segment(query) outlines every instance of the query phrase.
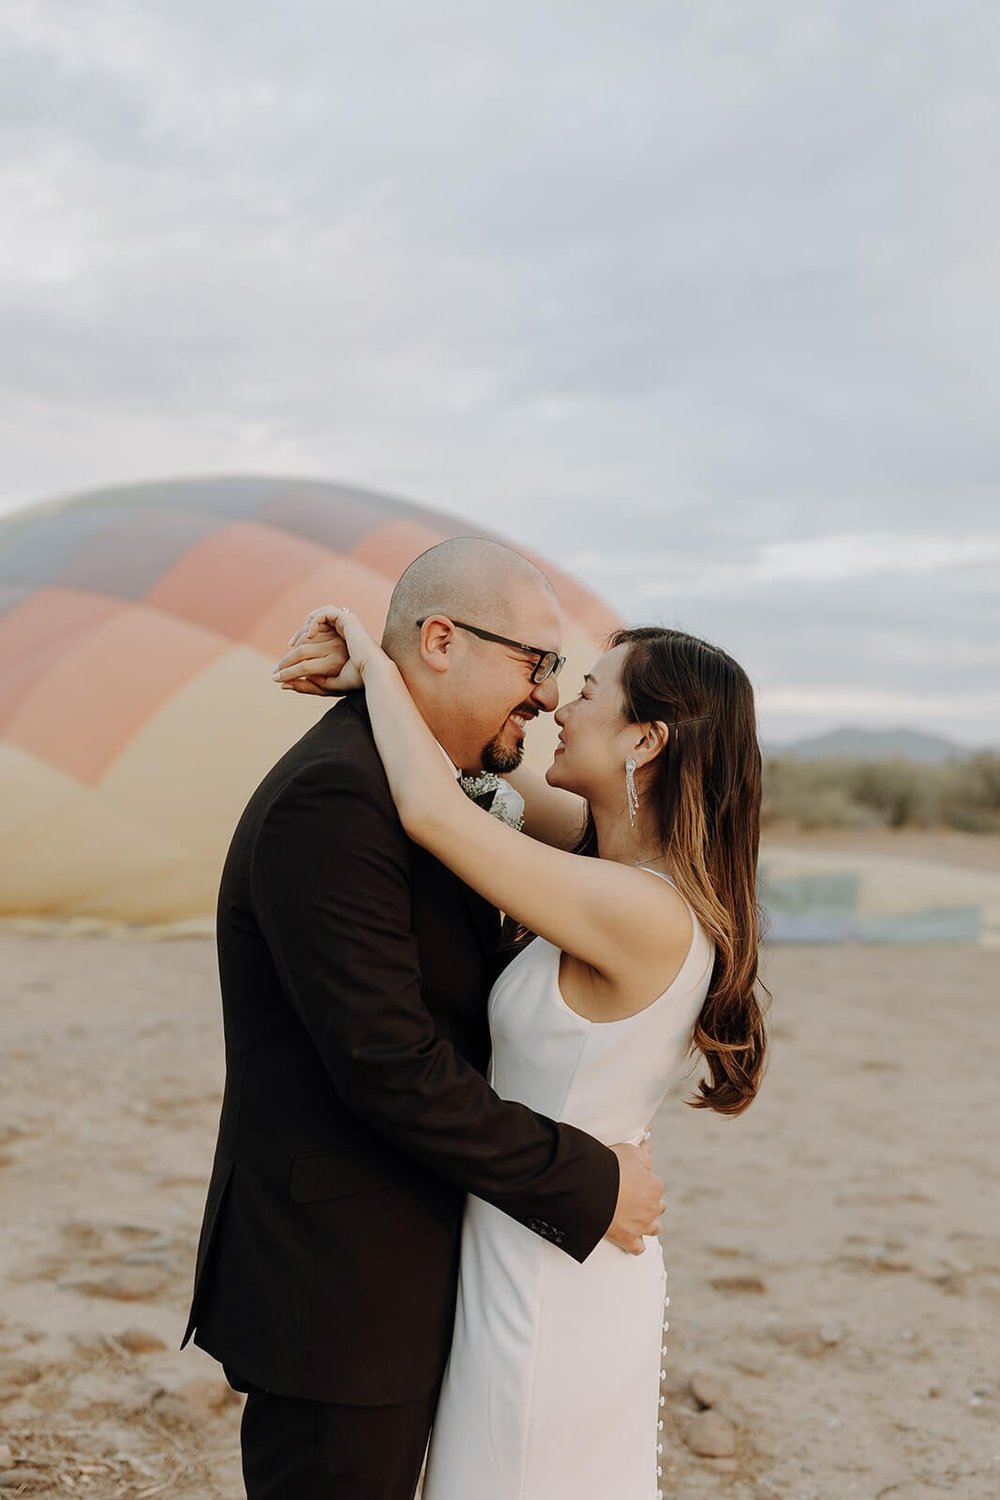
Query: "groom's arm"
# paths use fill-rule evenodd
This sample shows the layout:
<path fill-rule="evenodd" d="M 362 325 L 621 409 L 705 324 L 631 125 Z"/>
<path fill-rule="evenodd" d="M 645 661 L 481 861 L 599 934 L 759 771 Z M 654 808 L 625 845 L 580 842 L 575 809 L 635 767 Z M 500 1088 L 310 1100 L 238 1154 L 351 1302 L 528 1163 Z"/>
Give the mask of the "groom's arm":
<path fill-rule="evenodd" d="M 299 773 L 268 810 L 255 843 L 251 874 L 255 911 L 286 992 L 317 1047 L 342 1103 L 388 1140 L 459 1187 L 486 1200 L 583 1261 L 605 1235 L 614 1218 L 619 1191 L 619 1163 L 613 1151 L 581 1131 L 499 1098 L 477 1071 L 437 1034 L 423 998 L 417 947 L 411 923 L 410 848 L 382 781 L 366 766 L 326 763 Z"/>

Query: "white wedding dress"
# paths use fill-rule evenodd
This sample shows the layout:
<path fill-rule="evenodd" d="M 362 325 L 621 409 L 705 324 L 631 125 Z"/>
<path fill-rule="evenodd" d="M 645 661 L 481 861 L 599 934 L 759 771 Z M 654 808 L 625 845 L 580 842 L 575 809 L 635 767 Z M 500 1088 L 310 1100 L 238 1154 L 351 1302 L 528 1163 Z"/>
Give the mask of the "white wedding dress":
<path fill-rule="evenodd" d="M 530 1230 L 479 1199 L 468 1198 L 463 1227 L 460 1280 L 454 1338 L 430 1446 L 422 1500 L 655 1500 L 657 1493 L 659 1405 L 666 1279 L 659 1239 L 650 1237 L 643 1255 L 632 1257 L 603 1240 L 582 1265 Z M 558 986 L 560 951 L 537 937 L 511 962 L 492 989 L 489 1004 L 493 1051 L 490 1082 L 499 1094 L 579 1127 L 606 1143 L 638 1141 L 681 1064 L 710 982 L 715 950 L 692 913 L 693 935 L 685 961 L 669 988 L 642 1012 L 617 1022 L 591 1023 L 566 1006 Z"/>

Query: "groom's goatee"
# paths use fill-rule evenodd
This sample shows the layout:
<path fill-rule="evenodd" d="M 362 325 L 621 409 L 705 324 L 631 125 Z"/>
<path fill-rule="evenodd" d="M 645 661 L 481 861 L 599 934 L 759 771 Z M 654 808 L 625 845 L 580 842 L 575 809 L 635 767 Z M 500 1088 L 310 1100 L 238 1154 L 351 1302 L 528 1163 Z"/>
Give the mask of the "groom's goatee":
<path fill-rule="evenodd" d="M 482 753 L 482 767 L 484 771 L 500 775 L 513 771 L 521 764 L 524 752 L 523 743 L 513 747 L 505 746 L 499 733 L 484 746 Z"/>

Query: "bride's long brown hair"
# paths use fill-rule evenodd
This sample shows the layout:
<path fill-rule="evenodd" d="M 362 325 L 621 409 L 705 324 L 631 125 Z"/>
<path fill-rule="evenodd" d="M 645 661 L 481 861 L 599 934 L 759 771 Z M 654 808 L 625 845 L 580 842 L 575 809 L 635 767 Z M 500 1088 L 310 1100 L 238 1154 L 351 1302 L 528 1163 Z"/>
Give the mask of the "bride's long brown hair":
<path fill-rule="evenodd" d="M 653 775 L 643 794 L 657 809 L 661 843 L 672 878 L 717 949 L 709 991 L 694 1028 L 691 1051 L 700 1053 L 709 1069 L 690 1105 L 733 1116 L 745 1111 L 757 1094 L 765 1066 L 767 1038 L 758 966 L 761 921 L 756 895 L 761 789 L 761 762 L 752 685 L 740 665 L 721 649 L 676 629 L 644 627 L 616 631 L 607 645 L 630 647 L 621 667 L 622 711 L 626 723 L 664 722 L 669 726 L 669 742 L 653 764 Z M 597 854 L 596 831 L 590 815 L 577 853 Z"/>

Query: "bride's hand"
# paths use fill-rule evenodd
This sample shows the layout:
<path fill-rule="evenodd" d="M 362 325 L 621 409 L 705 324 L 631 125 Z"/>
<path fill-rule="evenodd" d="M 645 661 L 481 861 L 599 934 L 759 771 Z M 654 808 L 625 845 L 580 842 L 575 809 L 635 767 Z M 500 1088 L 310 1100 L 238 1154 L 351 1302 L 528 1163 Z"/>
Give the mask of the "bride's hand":
<path fill-rule="evenodd" d="M 332 606 L 325 606 L 311 612 L 301 628 L 289 641 L 290 649 L 275 666 L 272 677 L 284 689 L 315 695 L 339 695 L 362 687 L 365 667 L 381 650 L 351 611 Z"/>

